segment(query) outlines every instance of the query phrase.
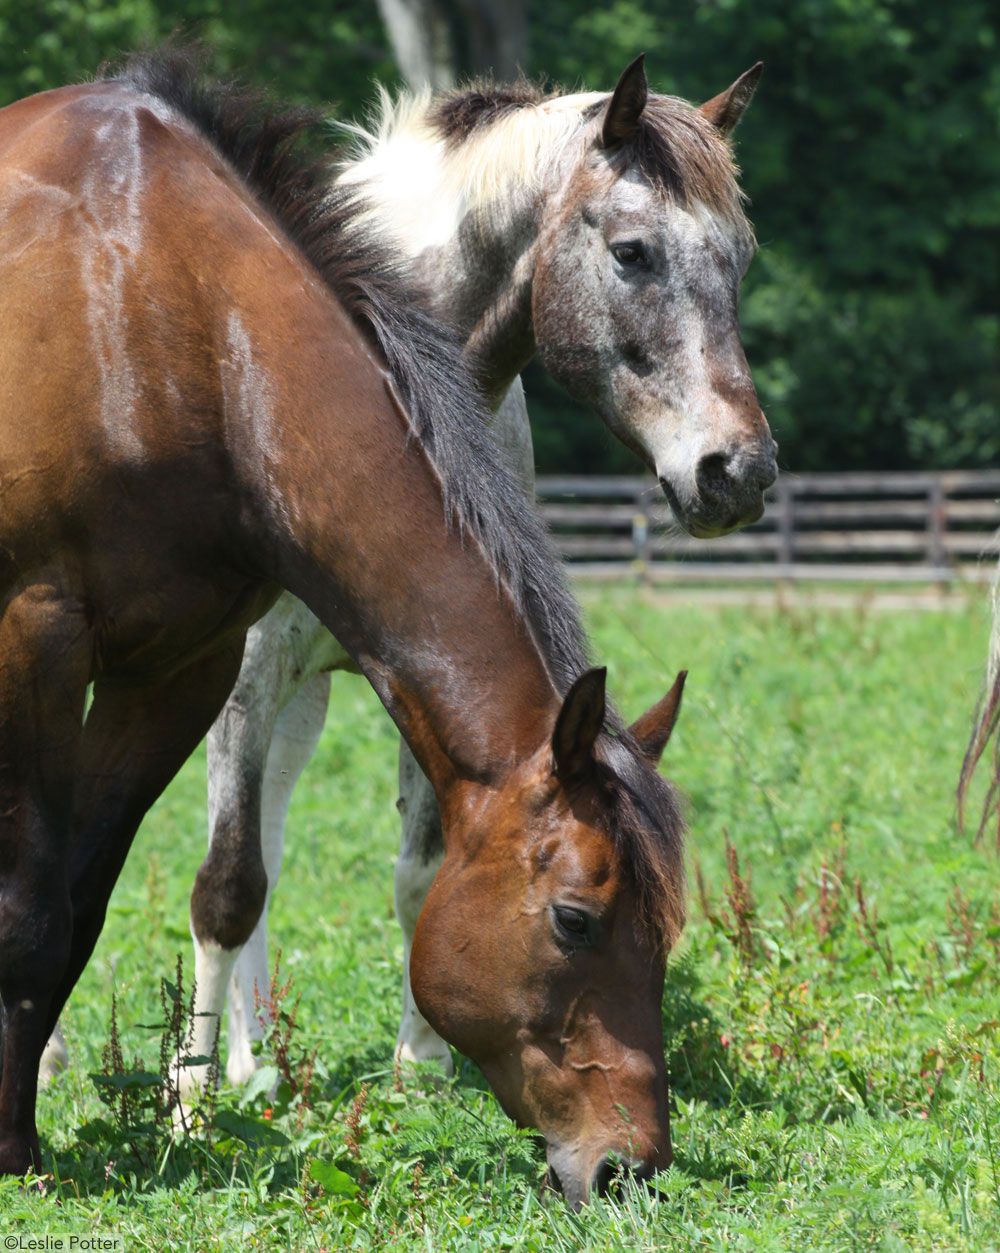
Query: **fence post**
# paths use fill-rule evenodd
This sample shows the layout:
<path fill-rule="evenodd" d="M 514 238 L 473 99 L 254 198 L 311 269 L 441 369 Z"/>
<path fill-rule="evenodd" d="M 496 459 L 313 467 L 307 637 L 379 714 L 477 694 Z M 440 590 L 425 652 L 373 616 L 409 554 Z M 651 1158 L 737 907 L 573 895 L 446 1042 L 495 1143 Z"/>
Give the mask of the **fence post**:
<path fill-rule="evenodd" d="M 791 567 L 794 561 L 794 501 L 795 481 L 786 475 L 779 475 L 777 487 L 777 502 L 781 508 L 778 525 L 778 540 L 777 559 L 779 566 Z M 784 578 L 791 578 L 790 572 L 780 576 Z"/>
<path fill-rule="evenodd" d="M 634 501 L 635 509 L 632 520 L 633 566 L 638 579 L 644 581 L 648 579 L 649 539 L 649 522 L 643 506 L 643 497 L 646 489 L 641 486 L 636 490 Z"/>
<path fill-rule="evenodd" d="M 947 565 L 948 559 L 944 541 L 947 525 L 947 503 L 942 481 L 940 475 L 933 475 L 928 488 L 928 536 L 927 561 L 932 568 L 939 570 Z M 941 586 L 946 581 L 937 575 L 936 580 Z"/>

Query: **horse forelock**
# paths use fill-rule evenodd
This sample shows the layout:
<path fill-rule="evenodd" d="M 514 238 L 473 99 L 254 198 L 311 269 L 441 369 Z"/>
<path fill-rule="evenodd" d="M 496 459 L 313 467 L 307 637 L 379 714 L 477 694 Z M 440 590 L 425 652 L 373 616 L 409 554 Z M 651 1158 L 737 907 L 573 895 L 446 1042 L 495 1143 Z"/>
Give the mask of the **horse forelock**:
<path fill-rule="evenodd" d="M 675 788 L 645 761 L 629 733 L 616 726 L 613 734 L 603 734 L 597 741 L 598 781 L 608 801 L 610 833 L 619 862 L 635 893 L 638 924 L 652 945 L 666 955 L 677 940 L 685 922 L 686 879 L 683 858 L 685 824 Z"/>
<path fill-rule="evenodd" d="M 436 93 L 404 91 L 394 97 L 381 88 L 375 107 L 364 126 L 346 128 L 355 139 L 340 168 L 340 181 L 361 188 L 369 198 L 369 212 L 381 228 L 398 238 L 409 255 L 417 255 L 423 248 L 452 241 L 465 214 L 489 212 L 503 217 L 524 194 L 533 195 L 540 187 L 551 160 L 580 128 L 583 107 L 596 96 L 564 97 L 547 95 L 536 86 L 524 81 L 509 86 L 480 82 L 462 90 Z"/>
<path fill-rule="evenodd" d="M 752 230 L 744 212 L 745 196 L 738 184 L 738 171 L 728 142 L 699 110 L 682 99 L 668 96 L 650 96 L 633 137 L 622 144 L 619 162 L 636 166 L 649 183 L 667 199 L 688 208 L 702 205 L 721 217 L 752 243 Z"/>
<path fill-rule="evenodd" d="M 368 205 L 355 187 L 332 186 L 329 154 L 309 143 L 325 121 L 319 110 L 279 107 L 263 92 L 205 78 L 200 49 L 169 44 L 128 58 L 113 78 L 157 99 L 188 121 L 214 148 L 329 287 L 385 363 L 403 402 L 412 437 L 419 441 L 440 480 L 446 521 L 473 539 L 534 640 L 558 693 L 563 694 L 587 665 L 585 638 L 577 605 L 567 590 L 562 564 L 545 529 L 489 437 L 487 416 L 455 336 L 429 313 L 430 299 L 409 275 L 408 265 L 374 228 Z"/>
<path fill-rule="evenodd" d="M 541 104 L 549 96 L 540 85 L 523 78 L 508 84 L 499 84 L 492 80 L 483 78 L 469 84 L 464 88 L 439 93 L 428 107 L 428 122 L 449 144 L 458 145 L 468 140 L 473 133 L 514 111 Z"/>

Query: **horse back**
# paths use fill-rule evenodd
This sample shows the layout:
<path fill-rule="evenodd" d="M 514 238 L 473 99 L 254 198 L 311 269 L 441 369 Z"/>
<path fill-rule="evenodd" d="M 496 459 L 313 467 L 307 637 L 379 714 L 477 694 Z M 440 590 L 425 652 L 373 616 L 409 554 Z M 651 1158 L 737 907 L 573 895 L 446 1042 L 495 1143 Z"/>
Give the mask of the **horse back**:
<path fill-rule="evenodd" d="M 470 624 L 496 585 L 492 564 L 445 525 L 440 482 L 391 382 L 382 353 L 345 310 L 332 286 L 210 144 L 167 104 L 121 81 L 51 92 L 0 117 L 0 320 L 12 329 L 0 346 L 0 483 L 0 552 L 11 554 L 9 581 L 0 573 L 0 597 L 40 572 L 99 625 L 102 666 L 134 674 L 168 666 L 257 617 L 278 584 L 301 596 L 355 656 L 362 647 L 391 652 L 384 602 L 432 602 L 444 587 L 453 605 L 460 584 Z M 400 570 L 400 551 L 422 555 Z M 394 507 L 384 508 L 389 483 Z"/>
<path fill-rule="evenodd" d="M 43 582 L 68 602 L 84 604 L 102 643 L 95 651 L 108 671 L 164 665 L 261 614 L 275 593 L 248 550 L 246 479 L 234 463 L 233 446 L 245 444 L 227 426 L 235 408 L 260 410 L 264 403 L 233 361 L 233 309 L 260 302 L 261 272 L 295 269 L 294 251 L 270 231 L 241 185 L 210 146 L 160 102 L 114 82 L 51 91 L 0 110 L 0 379 L 0 594 L 5 604 L 31 583 Z"/>

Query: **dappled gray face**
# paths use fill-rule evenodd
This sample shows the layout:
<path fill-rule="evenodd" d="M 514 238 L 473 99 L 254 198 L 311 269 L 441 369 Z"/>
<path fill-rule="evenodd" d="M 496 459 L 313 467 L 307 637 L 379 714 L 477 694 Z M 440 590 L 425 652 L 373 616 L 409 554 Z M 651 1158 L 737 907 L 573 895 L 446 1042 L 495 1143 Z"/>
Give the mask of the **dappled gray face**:
<path fill-rule="evenodd" d="M 762 492 L 775 479 L 775 446 L 759 406 L 740 341 L 737 321 L 738 287 L 754 250 L 749 227 L 698 204 L 686 207 L 671 203 L 634 168 L 617 177 L 605 154 L 596 146 L 569 182 L 557 216 L 543 224 L 533 294 L 534 332 L 545 367 L 577 398 L 595 407 L 608 425 L 655 472 L 680 523 L 695 536 L 718 535 L 758 518 L 763 510 Z"/>

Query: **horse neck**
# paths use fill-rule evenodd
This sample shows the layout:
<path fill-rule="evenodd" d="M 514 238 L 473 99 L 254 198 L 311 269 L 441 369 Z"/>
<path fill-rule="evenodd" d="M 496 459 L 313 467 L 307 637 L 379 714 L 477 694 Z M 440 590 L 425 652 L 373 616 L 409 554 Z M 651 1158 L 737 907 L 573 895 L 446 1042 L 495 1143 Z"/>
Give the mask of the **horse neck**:
<path fill-rule="evenodd" d="M 557 201 L 567 170 L 566 148 L 537 154 L 530 168 L 508 172 L 486 204 L 475 206 L 482 193 L 474 193 L 462 177 L 461 157 L 449 156 L 442 143 L 409 122 L 398 135 L 394 130 L 380 137 L 371 152 L 347 166 L 340 177 L 359 186 L 373 206 L 382 228 L 394 239 L 429 292 L 437 314 L 447 319 L 462 338 L 476 378 L 489 404 L 496 410 L 510 385 L 536 352 L 532 326 L 531 296 L 540 226 L 551 204 Z"/>
<path fill-rule="evenodd" d="M 523 212 L 483 229 L 463 219 L 464 246 L 436 246 L 414 259 L 418 277 L 431 294 L 436 313 L 451 322 L 464 344 L 467 359 L 489 407 L 496 411 L 513 381 L 536 353 L 531 314 L 531 297 L 538 224 L 538 209 L 526 207 Z"/>
<path fill-rule="evenodd" d="M 478 540 L 446 520 L 438 474 L 412 430 L 385 369 L 359 343 L 358 333 L 332 300 L 312 296 L 313 310 L 290 304 L 285 311 L 272 291 L 270 309 L 261 308 L 252 370 L 272 400 L 265 465 L 254 452 L 260 439 L 240 439 L 241 479 L 251 484 L 264 534 L 252 537 L 271 565 L 267 575 L 302 599 L 353 656 L 414 750 L 415 756 L 441 796 L 460 779 L 495 787 L 517 762 L 537 751 L 552 729 L 559 706 L 555 685 L 534 633 L 502 584 Z M 305 346 L 301 362 L 290 361 L 291 345 L 338 344 L 338 351 L 317 353 Z M 266 362 L 279 362 L 267 382 Z"/>

